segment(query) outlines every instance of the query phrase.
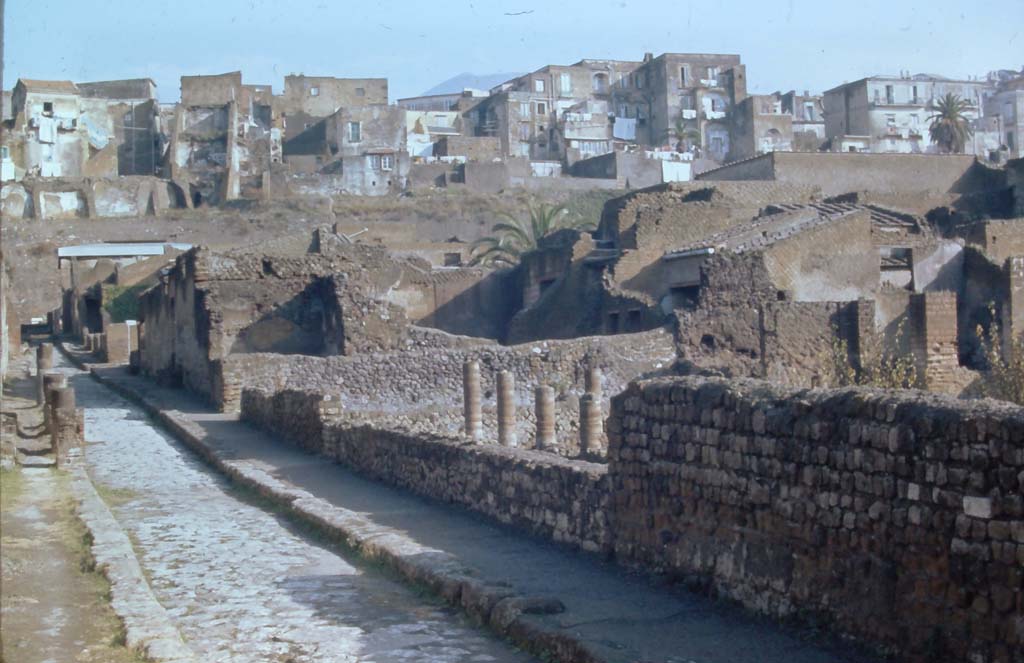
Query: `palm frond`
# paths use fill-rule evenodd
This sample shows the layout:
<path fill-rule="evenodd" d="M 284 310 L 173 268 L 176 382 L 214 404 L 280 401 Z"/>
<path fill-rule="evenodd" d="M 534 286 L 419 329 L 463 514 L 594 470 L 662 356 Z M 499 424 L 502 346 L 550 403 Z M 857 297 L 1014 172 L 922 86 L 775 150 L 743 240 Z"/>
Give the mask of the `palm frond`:
<path fill-rule="evenodd" d="M 929 117 L 929 138 L 938 146 L 941 151 L 949 153 L 960 153 L 964 151 L 967 141 L 974 134 L 965 113 L 971 109 L 970 103 L 954 94 L 948 93 L 937 100 L 934 107 L 935 113 Z"/>

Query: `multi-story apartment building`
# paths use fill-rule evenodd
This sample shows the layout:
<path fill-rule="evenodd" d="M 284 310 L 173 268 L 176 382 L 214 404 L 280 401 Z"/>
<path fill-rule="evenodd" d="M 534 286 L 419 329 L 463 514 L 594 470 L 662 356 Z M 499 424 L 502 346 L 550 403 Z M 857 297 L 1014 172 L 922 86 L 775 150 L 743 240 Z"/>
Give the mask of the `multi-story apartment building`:
<path fill-rule="evenodd" d="M 616 126 L 622 125 L 625 131 L 615 131 L 622 136 L 628 136 L 631 122 L 635 124 L 635 143 L 651 147 L 670 146 L 681 152 L 688 152 L 718 161 L 725 160 L 730 151 L 729 117 L 734 107 L 747 96 L 745 70 L 739 55 L 666 53 L 657 57 L 647 54 L 642 63 L 613 90 L 612 99 Z"/>
<path fill-rule="evenodd" d="M 612 90 L 622 79 L 639 66 L 641 62 L 610 60 L 582 60 L 574 65 L 550 65 L 502 84 L 491 90 L 491 95 L 466 113 L 468 134 L 498 137 L 503 155 L 527 157 L 533 160 L 562 160 L 565 155 L 565 143 L 557 126 L 565 112 L 575 112 L 574 107 L 586 101 L 610 102 Z M 606 140 L 610 150 L 611 126 L 609 122 Z"/>
<path fill-rule="evenodd" d="M 980 118 L 984 101 L 994 88 L 992 82 L 977 80 L 953 80 L 934 75 L 918 74 L 899 76 L 873 76 L 836 87 L 824 93 L 823 102 L 826 135 L 832 151 L 859 151 L 907 153 L 937 151 L 929 139 L 928 126 L 937 100 L 948 94 L 954 94 L 968 103 L 967 118 L 974 122 Z M 973 141 L 967 145 L 966 152 L 982 155 L 986 153 L 982 133 L 978 130 Z"/>
<path fill-rule="evenodd" d="M 779 151 L 792 151 L 794 133 L 793 116 L 784 109 L 782 100 L 779 93 L 768 95 L 750 95 L 734 106 L 730 116 L 730 149 L 726 159 L 733 161 L 744 159 L 768 152 Z"/>
<path fill-rule="evenodd" d="M 155 84 L 149 79 L 107 81 L 76 84 L 72 82 L 19 79 L 11 94 L 13 118 L 3 134 L 0 152 L 0 175 L 4 181 L 20 179 L 26 176 L 51 177 L 110 177 L 122 175 L 154 175 L 159 168 L 161 139 Z"/>
<path fill-rule="evenodd" d="M 307 76 L 300 74 L 285 76 L 282 94 L 274 97 L 274 111 L 282 120 L 284 127 L 284 141 L 290 140 L 320 120 L 330 116 L 343 107 L 388 105 L 388 80 L 384 78 L 340 78 L 321 76 Z"/>
<path fill-rule="evenodd" d="M 985 100 L 984 110 L 985 116 L 993 122 L 998 133 L 1000 146 L 1005 148 L 1007 158 L 1019 158 L 1024 156 L 1024 108 L 1024 73 L 1014 78 L 1000 82 L 997 90 Z"/>
<path fill-rule="evenodd" d="M 642 61 L 601 60 L 586 59 L 569 66 L 550 65 L 496 87 L 488 97 L 467 114 L 467 127 L 474 135 L 499 137 L 503 154 L 541 160 L 567 160 L 600 154 L 627 144 L 675 148 L 723 161 L 729 151 L 729 111 L 746 96 L 745 71 L 738 55 L 690 54 L 667 53 L 656 58 L 647 53 Z"/>
<path fill-rule="evenodd" d="M 793 136 L 792 145 L 794 151 L 815 151 L 821 148 L 826 140 L 826 135 L 822 101 L 822 95 L 811 95 L 806 89 L 801 96 L 794 91 L 783 93 L 775 92 L 781 101 L 782 112 L 791 116 Z"/>

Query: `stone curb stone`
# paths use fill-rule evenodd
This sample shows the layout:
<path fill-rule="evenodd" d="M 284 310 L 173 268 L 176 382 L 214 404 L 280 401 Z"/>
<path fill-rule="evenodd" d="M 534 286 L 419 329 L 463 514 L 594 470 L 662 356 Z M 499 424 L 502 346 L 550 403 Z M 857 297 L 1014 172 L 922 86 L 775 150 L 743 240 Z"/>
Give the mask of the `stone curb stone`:
<path fill-rule="evenodd" d="M 84 468 L 80 466 L 73 468 L 72 489 L 77 500 L 79 516 L 92 536 L 92 552 L 98 569 L 108 580 L 111 586 L 111 607 L 125 626 L 127 647 L 143 654 L 146 660 L 164 663 L 196 663 L 197 660 L 156 598 L 144 576 L 129 539 L 96 491 Z"/>

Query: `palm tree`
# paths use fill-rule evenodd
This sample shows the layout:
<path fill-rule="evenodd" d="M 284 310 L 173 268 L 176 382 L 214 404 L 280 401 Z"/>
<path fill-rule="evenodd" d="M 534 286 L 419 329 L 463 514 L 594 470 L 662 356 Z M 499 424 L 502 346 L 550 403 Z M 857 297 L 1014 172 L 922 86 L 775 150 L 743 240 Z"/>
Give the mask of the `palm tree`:
<path fill-rule="evenodd" d="M 967 141 L 973 133 L 965 113 L 970 107 L 970 103 L 951 93 L 947 93 L 936 102 L 934 115 L 929 118 L 931 122 L 929 132 L 932 142 L 936 143 L 941 151 L 945 153 L 962 153 L 965 148 Z"/>
<path fill-rule="evenodd" d="M 594 222 L 569 213 L 568 209 L 563 205 L 547 205 L 542 203 L 537 206 L 528 205 L 529 220 L 523 220 L 505 212 L 500 214 L 506 221 L 494 225 L 492 229 L 493 235 L 482 238 L 473 243 L 471 264 L 492 267 L 511 266 L 517 264 L 524 253 L 537 249 L 542 238 L 564 229 L 572 229 L 582 231 L 592 231 L 597 228 Z"/>

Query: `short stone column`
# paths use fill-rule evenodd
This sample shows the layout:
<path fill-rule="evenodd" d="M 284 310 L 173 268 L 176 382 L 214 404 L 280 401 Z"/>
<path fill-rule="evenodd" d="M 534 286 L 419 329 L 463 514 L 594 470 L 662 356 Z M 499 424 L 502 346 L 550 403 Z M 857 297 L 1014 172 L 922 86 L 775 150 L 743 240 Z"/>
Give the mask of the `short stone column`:
<path fill-rule="evenodd" d="M 80 411 L 76 407 L 74 388 L 69 387 L 53 389 L 53 418 L 51 434 L 52 446 L 58 468 L 67 465 L 75 456 L 79 455 L 83 440 L 83 419 Z"/>
<path fill-rule="evenodd" d="M 479 364 L 476 360 L 465 361 L 463 368 L 464 423 L 466 435 L 475 441 L 480 441 L 482 437 L 481 389 Z"/>
<path fill-rule="evenodd" d="M 51 432 L 53 420 L 54 394 L 55 389 L 67 387 L 67 376 L 61 373 L 52 372 L 48 372 L 43 375 L 42 380 L 43 384 L 44 402 L 43 407 L 44 427 L 46 431 Z"/>
<path fill-rule="evenodd" d="M 513 447 L 517 445 L 516 432 L 516 416 L 514 396 L 514 377 L 511 372 L 504 370 L 497 373 L 497 409 L 498 443 L 503 446 Z"/>
<path fill-rule="evenodd" d="M 556 445 L 555 426 L 555 392 L 551 386 L 543 385 L 537 387 L 535 391 L 535 405 L 536 431 L 535 448 L 539 450 L 550 449 Z"/>
<path fill-rule="evenodd" d="M 37 391 L 36 395 L 37 405 L 41 406 L 45 404 L 45 393 L 43 379 L 46 372 L 52 368 L 53 360 L 53 345 L 49 343 L 44 343 L 36 347 L 36 375 Z"/>
<path fill-rule="evenodd" d="M 579 455 L 583 457 L 592 457 L 598 454 L 601 444 L 601 435 L 603 427 L 600 402 L 591 394 L 584 394 L 580 400 L 580 437 L 579 444 L 580 448 Z"/>

